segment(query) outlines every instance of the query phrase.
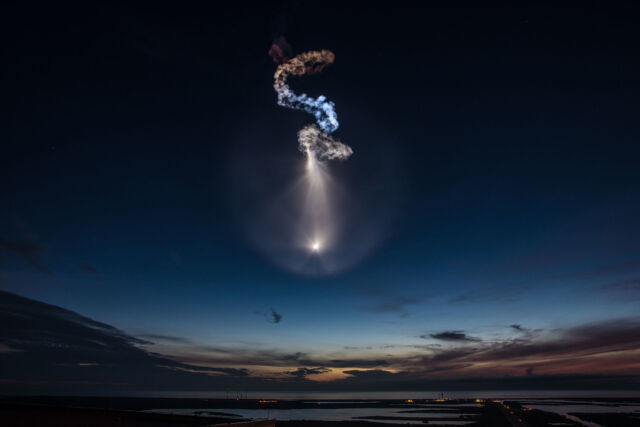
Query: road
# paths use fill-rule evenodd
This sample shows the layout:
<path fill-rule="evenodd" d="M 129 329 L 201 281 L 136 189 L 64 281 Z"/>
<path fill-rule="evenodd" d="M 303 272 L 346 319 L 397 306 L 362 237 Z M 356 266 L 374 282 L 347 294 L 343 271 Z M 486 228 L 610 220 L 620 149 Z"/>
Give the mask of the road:
<path fill-rule="evenodd" d="M 512 427 L 530 427 L 529 424 L 522 420 L 518 415 L 502 402 L 493 402 L 500 410 Z"/>

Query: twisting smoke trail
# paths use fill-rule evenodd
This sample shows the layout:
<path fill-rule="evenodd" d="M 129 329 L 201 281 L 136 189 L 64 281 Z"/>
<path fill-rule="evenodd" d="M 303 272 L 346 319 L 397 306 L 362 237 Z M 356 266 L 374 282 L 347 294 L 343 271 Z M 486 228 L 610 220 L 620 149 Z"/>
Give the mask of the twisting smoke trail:
<path fill-rule="evenodd" d="M 326 67 L 334 62 L 334 55 L 331 51 L 325 50 L 319 51 L 311 51 L 300 54 L 280 65 L 277 69 L 274 75 L 274 88 L 278 95 L 278 104 L 289 108 L 302 110 L 311 114 L 315 117 L 318 124 L 323 131 L 327 133 L 335 132 L 339 125 L 333 102 L 327 100 L 325 96 L 321 95 L 316 98 L 310 97 L 306 94 L 296 95 L 287 84 L 287 80 L 290 75 L 298 76 L 315 74 L 320 72 Z"/>
<path fill-rule="evenodd" d="M 234 178 L 245 188 L 242 192 L 254 200 L 238 204 L 238 218 L 246 218 L 248 236 L 262 254 L 277 265 L 297 274 L 320 276 L 338 273 L 360 261 L 373 250 L 383 235 L 390 215 L 395 208 L 393 201 L 400 193 L 390 169 L 395 169 L 393 159 L 386 159 L 386 144 L 383 157 L 371 152 L 362 160 L 373 167 L 360 171 L 338 171 L 332 161 L 349 159 L 353 153 L 351 147 L 342 143 L 334 132 L 338 127 L 338 120 L 334 105 L 323 96 L 315 98 L 294 93 L 296 78 L 320 72 L 335 61 L 334 54 L 327 50 L 307 52 L 294 57 L 291 47 L 281 33 L 274 39 L 269 51 L 270 59 L 276 64 L 273 84 L 279 105 L 308 112 L 315 117 L 297 129 L 298 150 L 304 157 L 304 163 L 299 158 L 293 166 L 289 155 L 274 155 L 273 149 L 262 144 L 266 130 L 276 132 L 279 126 L 267 117 L 256 118 L 256 125 L 242 126 L 237 137 L 247 143 L 234 145 L 240 148 L 232 171 L 236 174 Z M 376 144 L 389 138 L 382 138 L 378 123 L 368 122 L 359 134 Z M 359 185 L 356 192 L 347 182 L 337 179 L 336 173 L 363 178 L 373 185 Z M 246 209 L 247 205 L 256 205 L 256 209 Z"/>
<path fill-rule="evenodd" d="M 309 156 L 313 153 L 316 160 L 346 160 L 353 152 L 350 147 L 332 138 L 329 134 L 335 131 L 339 125 L 333 102 L 327 100 L 325 96 L 321 95 L 316 98 L 310 97 L 306 94 L 296 95 L 287 84 L 287 80 L 290 75 L 298 76 L 315 74 L 320 72 L 326 67 L 334 62 L 335 56 L 330 50 L 311 51 L 300 54 L 291 59 L 279 54 L 289 46 L 283 37 L 275 41 L 271 48 L 270 53 L 276 62 L 283 61 L 278 67 L 274 75 L 274 88 L 278 95 L 278 104 L 289 108 L 302 110 L 314 115 L 318 126 L 308 125 L 298 133 L 299 148 L 305 155 Z"/>
<path fill-rule="evenodd" d="M 287 83 L 289 76 L 315 75 L 334 62 L 335 56 L 330 50 L 309 51 L 288 59 L 288 45 L 283 37 L 274 41 L 270 53 L 275 62 L 280 63 L 274 75 L 274 87 L 276 91 L 279 105 L 308 112 L 314 116 L 317 124 L 308 125 L 298 132 L 299 150 L 307 156 L 306 180 L 306 195 L 303 215 L 299 220 L 305 231 L 305 246 L 314 253 L 319 253 L 335 242 L 336 226 L 330 195 L 330 180 L 327 169 L 322 162 L 328 160 L 345 160 L 353 153 L 352 149 L 329 135 L 337 129 L 339 125 L 333 102 L 329 101 L 322 95 L 314 98 L 304 94 L 296 95 Z"/>

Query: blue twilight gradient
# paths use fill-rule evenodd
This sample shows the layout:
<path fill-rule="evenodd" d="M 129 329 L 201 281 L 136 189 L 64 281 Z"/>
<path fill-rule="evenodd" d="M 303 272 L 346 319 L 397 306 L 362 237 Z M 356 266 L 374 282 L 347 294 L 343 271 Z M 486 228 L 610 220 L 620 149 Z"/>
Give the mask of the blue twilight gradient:
<path fill-rule="evenodd" d="M 350 10 L 331 14 L 331 34 L 293 30 L 292 44 L 331 48 L 340 59 L 340 66 L 299 82 L 311 93 L 325 92 L 341 106 L 342 134 L 358 154 L 345 165 L 330 166 L 345 192 L 360 200 L 359 210 L 351 211 L 377 243 L 367 255 L 336 276 L 309 278 L 278 269 L 252 246 L 246 219 L 261 215 L 252 192 L 256 187 L 264 200 L 278 200 L 279 191 L 293 181 L 301 166 L 291 143 L 306 120 L 274 106 L 264 10 L 234 10 L 233 21 L 223 14 L 178 14 L 166 22 L 154 15 L 118 20 L 121 12 L 87 13 L 88 22 L 51 22 L 39 14 L 17 31 L 3 97 L 11 108 L 0 131 L 0 236 L 10 242 L 28 242 L 38 248 L 29 254 L 0 248 L 0 288 L 84 314 L 132 333 L 179 336 L 197 344 L 278 348 L 284 351 L 345 352 L 344 347 L 408 346 L 424 343 L 421 335 L 456 329 L 487 340 L 512 334 L 509 325 L 551 329 L 637 314 L 638 292 L 615 285 L 640 278 L 640 131 L 637 120 L 640 68 L 631 35 L 636 25 L 621 18 L 614 27 L 594 11 L 536 11 L 508 14 L 460 10 L 419 13 Z M 327 133 L 338 127 L 332 101 L 286 95 L 281 102 L 312 113 Z M 327 28 L 327 16 L 310 4 L 300 11 L 307 28 Z M 264 168 L 238 176 L 239 164 L 258 163 Z M 277 325 L 264 316 L 272 308 L 284 316 Z"/>

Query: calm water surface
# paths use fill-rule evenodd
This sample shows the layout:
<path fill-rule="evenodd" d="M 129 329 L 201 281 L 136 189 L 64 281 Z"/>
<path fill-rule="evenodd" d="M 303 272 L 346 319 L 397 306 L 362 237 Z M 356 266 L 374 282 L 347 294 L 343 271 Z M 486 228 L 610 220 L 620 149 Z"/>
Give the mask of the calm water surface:
<path fill-rule="evenodd" d="M 379 416 L 400 417 L 441 418 L 448 418 L 452 421 L 429 421 L 429 424 L 458 424 L 463 425 L 473 422 L 466 420 L 458 420 L 461 415 L 472 416 L 476 414 L 452 413 L 447 412 L 423 414 L 399 413 L 403 409 L 395 408 L 340 408 L 334 409 L 313 408 L 309 409 L 188 409 L 173 409 L 153 410 L 149 412 L 193 415 L 198 411 L 204 411 L 221 412 L 236 415 L 243 418 L 269 418 L 283 421 L 288 420 L 309 420 L 340 421 L 351 420 L 356 417 L 372 417 Z M 424 424 L 419 420 L 403 420 L 374 420 L 378 422 L 408 424 Z M 425 407 L 431 405 L 411 405 Z M 458 408 L 465 408 L 459 404 Z"/>

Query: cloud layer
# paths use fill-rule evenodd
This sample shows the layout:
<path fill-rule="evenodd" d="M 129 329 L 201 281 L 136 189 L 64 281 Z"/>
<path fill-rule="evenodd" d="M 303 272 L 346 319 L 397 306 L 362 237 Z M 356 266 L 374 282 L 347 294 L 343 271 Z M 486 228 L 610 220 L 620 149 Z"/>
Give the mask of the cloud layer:
<path fill-rule="evenodd" d="M 481 388 L 528 387 L 608 387 L 615 383 L 617 388 L 637 387 L 639 383 L 640 317 L 611 320 L 550 331 L 534 330 L 515 323 L 503 328 L 515 331 L 515 338 L 483 339 L 468 336 L 465 331 L 451 330 L 423 335 L 420 343 L 402 346 L 385 345 L 342 348 L 331 353 L 290 351 L 252 346 L 248 343 L 240 347 L 201 345 L 180 337 L 151 333 L 136 338 L 111 326 L 58 307 L 0 291 L 0 390 L 29 391 L 132 389 L 223 389 L 239 385 L 252 389 L 364 389 L 375 387 L 381 390 L 419 389 L 437 386 L 441 389 L 473 387 Z M 174 348 L 163 355 L 153 352 L 154 342 L 163 343 L 162 349 Z M 424 345 L 424 340 L 437 342 Z"/>

